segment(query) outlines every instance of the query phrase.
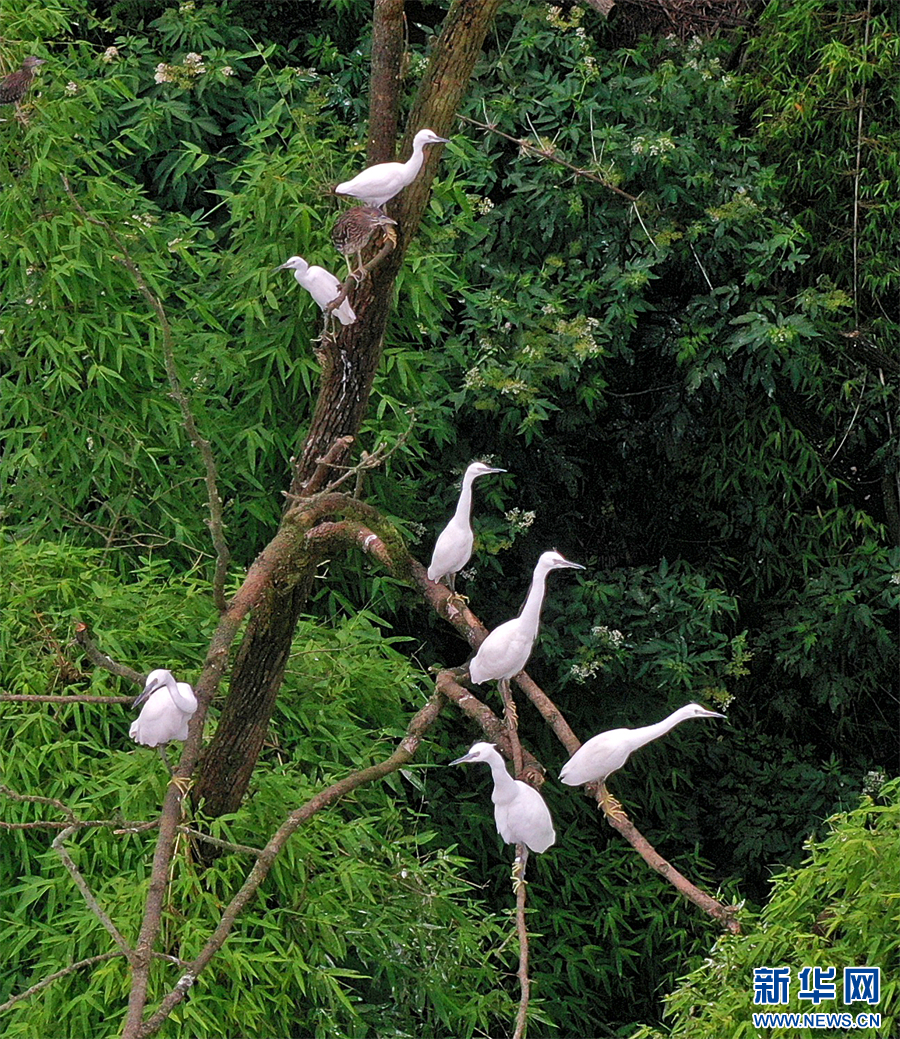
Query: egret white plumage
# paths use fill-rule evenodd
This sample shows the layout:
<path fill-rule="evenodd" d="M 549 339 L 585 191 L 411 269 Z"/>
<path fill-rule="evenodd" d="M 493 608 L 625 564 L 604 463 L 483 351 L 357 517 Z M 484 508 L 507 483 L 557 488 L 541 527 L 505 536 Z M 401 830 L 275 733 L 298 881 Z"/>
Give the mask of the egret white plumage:
<path fill-rule="evenodd" d="M 448 139 L 440 137 L 432 130 L 426 128 L 417 132 L 413 140 L 413 153 L 406 162 L 386 162 L 369 167 L 351 179 L 336 186 L 335 193 L 356 198 L 368 205 L 380 208 L 414 180 L 420 171 L 424 162 L 424 148 L 429 144 L 446 143 Z"/>
<path fill-rule="evenodd" d="M 483 762 L 489 765 L 493 780 L 492 798 L 497 831 L 506 843 L 522 844 L 534 852 L 542 853 L 555 843 L 556 836 L 550 811 L 540 793 L 528 784 L 511 776 L 507 770 L 504 760 L 493 744 L 477 741 L 464 756 L 454 760 L 451 764 Z"/>
<path fill-rule="evenodd" d="M 329 303 L 339 295 L 341 283 L 333 274 L 321 267 L 308 264 L 306 260 L 298 256 L 293 256 L 274 270 L 293 269 L 296 281 L 307 290 L 323 311 Z M 356 320 L 356 315 L 346 298 L 332 313 L 336 315 L 343 325 L 353 324 Z"/>
<path fill-rule="evenodd" d="M 586 569 L 582 565 L 569 561 L 556 551 L 548 551 L 541 555 L 535 567 L 530 588 L 524 604 L 518 616 L 497 626 L 488 634 L 469 664 L 469 674 L 472 681 L 478 683 L 493 680 L 502 681 L 510 679 L 523 670 L 530 656 L 539 628 L 540 615 L 545 592 L 547 574 L 552 570 L 563 568 Z"/>
<path fill-rule="evenodd" d="M 138 743 L 153 747 L 160 746 L 174 740 L 185 741 L 188 735 L 188 723 L 196 711 L 198 704 L 191 686 L 187 683 L 177 682 L 172 673 L 164 669 L 155 669 L 147 677 L 144 690 L 135 700 L 133 706 L 144 705 L 139 716 L 132 724 L 129 731 L 130 737 Z"/>
<path fill-rule="evenodd" d="M 682 722 L 691 718 L 726 717 L 721 713 L 709 710 L 695 703 L 691 703 L 680 708 L 663 720 L 655 724 L 636 728 L 619 728 L 603 732 L 586 741 L 564 766 L 560 774 L 560 780 L 565 784 L 574 786 L 592 782 L 605 783 L 606 778 L 625 764 L 632 752 L 663 735 Z"/>
<path fill-rule="evenodd" d="M 453 517 L 437 538 L 427 573 L 429 580 L 438 582 L 446 578 L 451 591 L 455 596 L 455 577 L 470 559 L 474 541 L 474 535 L 471 524 L 472 493 L 474 480 L 483 475 L 506 472 L 506 470 L 489 466 L 481 462 L 473 462 L 467 468 L 463 477 L 460 496 Z"/>

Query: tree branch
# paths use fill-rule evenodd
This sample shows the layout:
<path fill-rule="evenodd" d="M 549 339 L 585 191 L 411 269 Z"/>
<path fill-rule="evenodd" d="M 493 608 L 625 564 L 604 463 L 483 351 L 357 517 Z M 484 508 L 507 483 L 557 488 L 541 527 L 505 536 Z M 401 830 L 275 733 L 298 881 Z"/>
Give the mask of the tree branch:
<path fill-rule="evenodd" d="M 516 925 L 519 942 L 519 960 L 518 975 L 520 986 L 520 1000 L 516 1018 L 513 1039 L 524 1039 L 527 1025 L 527 1012 L 530 1000 L 529 955 L 529 944 L 526 920 L 526 903 L 527 885 L 525 879 L 528 850 L 524 844 L 515 845 L 517 862 L 520 866 L 518 882 L 514 882 L 516 897 Z M 512 874 L 516 879 L 516 866 Z"/>
<path fill-rule="evenodd" d="M 634 204 L 639 199 L 600 177 L 589 170 L 578 167 L 557 155 L 555 149 L 535 146 L 527 140 L 514 137 L 498 129 L 495 124 L 485 123 L 457 113 L 457 118 L 474 126 L 502 137 L 516 144 L 524 152 L 555 163 L 567 169 L 575 175 L 598 184 Z"/>
<path fill-rule="evenodd" d="M 737 934 L 741 931 L 740 924 L 735 915 L 736 910 L 725 906 L 692 883 L 658 853 L 637 829 L 616 801 L 616 810 L 611 810 L 603 795 L 603 784 L 586 784 L 584 789 L 594 797 L 609 823 L 633 846 L 647 864 L 667 880 L 685 897 L 714 918 L 732 933 Z"/>
<path fill-rule="evenodd" d="M 404 0 L 375 0 L 373 12 L 369 112 L 369 128 L 367 152 L 369 165 L 393 160 L 398 126 L 400 88 L 405 40 L 404 25 L 405 21 Z"/>
<path fill-rule="evenodd" d="M 78 829 L 77 823 L 67 827 L 52 841 L 51 846 L 57 853 L 84 898 L 87 905 L 112 937 L 121 952 L 129 961 L 133 963 L 134 951 L 99 903 L 69 854 L 63 843 L 73 833 Z"/>
<path fill-rule="evenodd" d="M 120 951 L 111 951 L 87 958 L 74 963 L 63 969 L 49 975 L 27 989 L 0 1005 L 0 1013 L 9 1009 L 17 1003 L 27 998 L 46 987 L 54 981 L 76 971 L 112 959 L 119 958 L 125 955 Z"/>
<path fill-rule="evenodd" d="M 165 309 L 160 298 L 151 290 L 140 268 L 115 230 L 109 223 L 95 216 L 89 216 L 77 199 L 67 177 L 63 174 L 62 179 L 66 193 L 84 220 L 102 228 L 122 253 L 122 261 L 132 276 L 139 290 L 157 317 L 162 334 L 163 356 L 171 393 L 180 409 L 184 426 L 191 443 L 199 452 L 204 466 L 209 514 L 208 522 L 216 555 L 216 565 L 213 586 L 214 600 L 220 612 L 224 612 L 226 605 L 224 589 L 230 556 L 224 536 L 223 503 L 217 488 L 217 470 L 209 441 L 201 436 L 197 427 L 189 400 L 182 388 L 178 375 L 175 357 L 174 339 Z"/>
<path fill-rule="evenodd" d="M 432 607 L 449 621 L 472 646 L 477 648 L 488 632 L 467 606 L 457 607 L 448 588 L 430 581 L 423 565 L 408 555 L 401 561 L 388 548 L 380 537 L 361 524 L 350 521 L 323 523 L 309 531 L 307 538 L 353 544 L 378 560 L 389 570 L 409 575 Z M 731 930 L 739 929 L 732 912 L 695 886 L 659 855 L 628 818 L 608 812 L 597 795 L 611 825 L 618 829 L 650 866 L 672 883 L 682 894 Z M 515 750 L 510 738 L 510 729 L 486 706 L 457 680 L 467 676 L 467 668 L 440 671 L 435 687 L 448 699 L 473 718 L 491 742 L 496 742 L 508 759 L 515 761 Z M 556 705 L 526 673 L 522 671 L 515 680 L 551 727 L 571 756 L 581 745 Z M 539 788 L 543 781 L 544 770 L 532 756 L 523 751 L 522 778 Z"/>
<path fill-rule="evenodd" d="M 80 621 L 75 622 L 75 639 L 83 649 L 90 660 L 97 666 L 118 677 L 124 678 L 143 688 L 146 682 L 146 676 L 125 665 L 118 664 L 105 654 L 100 651 L 93 640 L 88 625 Z"/>

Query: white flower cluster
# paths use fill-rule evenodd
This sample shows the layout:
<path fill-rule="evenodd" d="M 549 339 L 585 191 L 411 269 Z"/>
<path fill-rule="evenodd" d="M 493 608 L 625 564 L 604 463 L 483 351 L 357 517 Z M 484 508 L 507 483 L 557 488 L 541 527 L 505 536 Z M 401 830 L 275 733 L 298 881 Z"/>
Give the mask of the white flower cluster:
<path fill-rule="evenodd" d="M 485 381 L 483 374 L 478 366 L 475 366 L 466 372 L 463 383 L 465 389 L 479 389 L 484 387 Z"/>
<path fill-rule="evenodd" d="M 524 511 L 518 508 L 514 508 L 504 514 L 505 518 L 516 531 L 524 531 L 531 527 L 535 519 L 536 515 L 534 511 Z"/>
<path fill-rule="evenodd" d="M 676 149 L 676 142 L 668 134 L 662 134 L 654 138 L 648 136 L 640 135 L 634 138 L 631 145 L 632 154 L 647 154 L 651 156 L 659 156 Z"/>
<path fill-rule="evenodd" d="M 64 89 L 65 95 L 71 96 L 77 94 L 79 90 L 78 84 L 73 81 L 69 81 L 66 85 Z"/>
<path fill-rule="evenodd" d="M 896 572 L 891 575 L 890 579 L 890 583 L 895 584 L 900 584 L 900 572 Z"/>
<path fill-rule="evenodd" d="M 570 670 L 571 676 L 577 681 L 582 682 L 595 676 L 598 670 L 600 665 L 599 661 L 592 661 L 582 664 L 573 664 Z"/>
<path fill-rule="evenodd" d="M 625 637 L 623 633 L 616 629 L 611 629 L 607 626 L 596 626 L 591 629 L 591 634 L 596 638 L 602 639 L 609 646 L 614 649 L 619 649 L 624 645 Z"/>
<path fill-rule="evenodd" d="M 118 48 L 114 46 L 109 46 L 103 53 L 99 59 L 105 63 L 110 63 L 116 60 L 119 56 Z"/>
<path fill-rule="evenodd" d="M 407 522 L 407 526 L 411 539 L 415 544 L 421 541 L 428 531 L 428 528 L 423 524 L 413 521 Z"/>
<path fill-rule="evenodd" d="M 863 782 L 862 793 L 868 795 L 877 794 L 888 778 L 882 770 L 871 770 L 866 773 Z"/>
<path fill-rule="evenodd" d="M 185 56 L 184 63 L 180 65 L 161 62 L 157 65 L 154 79 L 157 84 L 168 83 L 177 83 L 182 86 L 190 86 L 191 79 L 207 72 L 206 66 L 203 62 L 202 55 L 191 51 Z"/>

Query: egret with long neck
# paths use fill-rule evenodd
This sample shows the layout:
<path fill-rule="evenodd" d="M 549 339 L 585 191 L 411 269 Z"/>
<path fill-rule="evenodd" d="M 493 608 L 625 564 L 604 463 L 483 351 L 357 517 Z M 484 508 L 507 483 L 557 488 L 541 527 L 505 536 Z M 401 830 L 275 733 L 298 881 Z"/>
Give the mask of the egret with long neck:
<path fill-rule="evenodd" d="M 414 180 L 419 173 L 424 163 L 424 148 L 430 144 L 447 143 L 447 139 L 441 137 L 431 130 L 426 128 L 417 132 L 413 140 L 412 156 L 405 162 L 386 162 L 369 167 L 350 180 L 337 185 L 334 190 L 337 195 L 347 195 L 359 199 L 365 204 L 381 209 L 385 203 L 394 197 Z"/>
<path fill-rule="evenodd" d="M 493 744 L 477 741 L 465 755 L 450 764 L 481 762 L 488 764 L 491 770 L 493 782 L 492 798 L 497 831 L 505 842 L 523 846 L 537 853 L 542 853 L 554 844 L 556 837 L 551 814 L 541 794 L 530 785 L 511 776 L 502 757 Z"/>
<path fill-rule="evenodd" d="M 506 470 L 489 466 L 481 462 L 473 462 L 467 468 L 463 477 L 460 496 L 453 516 L 437 539 L 427 574 L 431 581 L 441 582 L 446 576 L 451 593 L 456 597 L 455 584 L 456 574 L 465 567 L 471 556 L 474 542 L 474 535 L 471 524 L 471 515 L 474 480 L 481 476 L 493 473 L 502 473 Z"/>
<path fill-rule="evenodd" d="M 188 724 L 198 707 L 197 699 L 189 683 L 178 682 L 169 670 L 157 669 L 148 674 L 143 692 L 135 699 L 133 706 L 144 704 L 139 716 L 132 724 L 129 731 L 130 737 L 137 742 L 152 747 L 160 747 L 173 740 L 186 741 L 188 734 Z"/>
<path fill-rule="evenodd" d="M 658 723 L 636 728 L 619 728 L 603 732 L 586 741 L 564 765 L 559 778 L 565 784 L 573 786 L 596 782 L 600 784 L 601 803 L 609 813 L 622 814 L 621 806 L 610 795 L 606 787 L 607 778 L 623 766 L 634 751 L 662 736 L 681 723 L 692 718 L 724 718 L 723 714 L 709 710 L 695 703 L 690 703 L 680 708 Z"/>
<path fill-rule="evenodd" d="M 530 656 L 539 628 L 540 616 L 546 588 L 547 575 L 553 570 L 563 568 L 585 569 L 582 565 L 569 561 L 556 551 L 548 551 L 541 555 L 535 567 L 530 588 L 524 604 L 518 616 L 498 626 L 488 634 L 469 664 L 469 675 L 473 682 L 480 683 L 491 680 L 506 681 L 522 671 Z"/>

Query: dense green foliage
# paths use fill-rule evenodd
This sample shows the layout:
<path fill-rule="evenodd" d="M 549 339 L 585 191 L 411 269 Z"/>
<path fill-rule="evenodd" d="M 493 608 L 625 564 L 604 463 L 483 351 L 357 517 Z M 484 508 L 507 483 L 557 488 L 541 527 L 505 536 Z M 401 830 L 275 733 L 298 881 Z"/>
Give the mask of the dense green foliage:
<path fill-rule="evenodd" d="M 876 798 L 864 797 L 862 806 L 829 820 L 829 832 L 823 840 L 810 839 L 804 846 L 807 855 L 801 866 L 775 876 L 770 900 L 757 917 L 745 916 L 747 930 L 740 936 L 722 936 L 715 944 L 710 957 L 681 982 L 667 1001 L 668 1030 L 640 1029 L 632 1039 L 709 1039 L 754 1037 L 760 1033 L 752 1025 L 751 1012 L 764 1008 L 753 1004 L 753 968 L 768 965 L 791 967 L 792 999 L 778 1010 L 810 1013 L 811 1003 L 798 1000 L 797 972 L 805 966 L 835 968 L 839 980 L 844 967 L 866 965 L 881 968 L 881 991 L 877 1008 L 861 1003 L 844 1006 L 840 979 L 836 988 L 839 1002 L 827 1001 L 816 1008 L 824 1012 L 880 1012 L 883 1020 L 874 1035 L 895 1036 L 900 1003 L 900 913 L 897 906 L 900 887 L 900 860 L 897 855 L 897 834 L 900 823 L 900 782 L 895 780 L 881 788 Z M 788 1034 L 805 1038 L 820 1032 L 810 1029 L 790 1029 Z"/>
<path fill-rule="evenodd" d="M 536 555 L 551 544 L 590 568 L 581 582 L 564 577 L 551 587 L 533 670 L 580 734 L 654 721 L 689 699 L 729 705 L 729 723 L 714 729 L 692 724 L 638 754 L 611 785 L 658 849 L 692 878 L 764 902 L 773 865 L 798 863 L 802 841 L 836 810 L 856 806 L 867 772 L 896 769 L 896 613 L 900 583 L 896 364 L 887 364 L 898 330 L 894 223 L 900 71 L 890 10 L 875 2 L 868 29 L 851 0 L 778 0 L 748 40 L 646 40 L 630 50 L 592 13 L 519 3 L 499 16 L 463 113 L 588 170 L 591 180 L 465 122 L 445 150 L 429 213 L 405 265 L 361 447 L 413 433 L 368 490 L 424 559 L 455 498 L 454 478 L 480 452 L 511 471 L 477 490 L 478 555 L 464 589 L 488 626 L 516 611 Z M 48 56 L 27 122 L 0 123 L 0 495 L 7 528 L 0 618 L 5 692 L 109 689 L 107 677 L 71 675 L 71 620 L 89 619 L 109 654 L 138 666 L 169 664 L 188 679 L 199 665 L 213 621 L 202 475 L 168 391 L 158 325 L 120 259 L 125 247 L 168 310 L 181 380 L 218 461 L 236 580 L 272 532 L 315 388 L 318 308 L 277 265 L 293 252 L 338 269 L 327 235 L 337 204 L 323 189 L 363 165 L 369 3 L 287 4 L 4 2 L 0 36 Z M 364 792 L 295 838 L 265 894 L 166 1034 L 221 1034 L 229 1029 L 352 1035 L 390 1026 L 400 1034 L 502 1032 L 509 1018 L 508 884 L 483 778 L 415 767 L 404 780 Z M 466 649 L 398 585 L 348 559 L 334 559 L 300 634 L 272 739 L 245 810 L 217 826 L 252 844 L 323 781 L 379 756 L 428 688 L 422 665 L 461 663 Z M 642 865 L 577 794 L 546 784 L 561 843 L 533 867 L 534 1035 L 583 1035 L 654 1019 L 658 997 L 716 932 Z M 161 793 L 158 767 L 129 743 L 121 710 L 4 707 L 3 782 L 63 800 L 82 816 L 150 817 Z M 67 962 L 109 947 L 41 832 L 0 841 L 16 886 L 0 917 L 14 941 L 0 975 L 0 1001 Z M 72 1035 L 118 1012 L 127 972 L 117 961 L 65 979 L 12 1012 L 14 1034 L 40 1034 L 70 1006 Z M 133 931 L 151 837 L 120 838 L 96 830 L 70 842 L 120 927 Z M 166 940 L 190 953 L 247 867 L 234 855 L 202 874 L 182 848 Z M 411 28 L 406 88 L 412 92 L 445 4 L 432 4 Z M 442 764 L 472 733 L 448 718 L 421 760 Z M 523 737 L 552 773 L 562 761 L 557 744 L 522 710 Z M 258 1000 L 235 1014 L 240 990 Z"/>

